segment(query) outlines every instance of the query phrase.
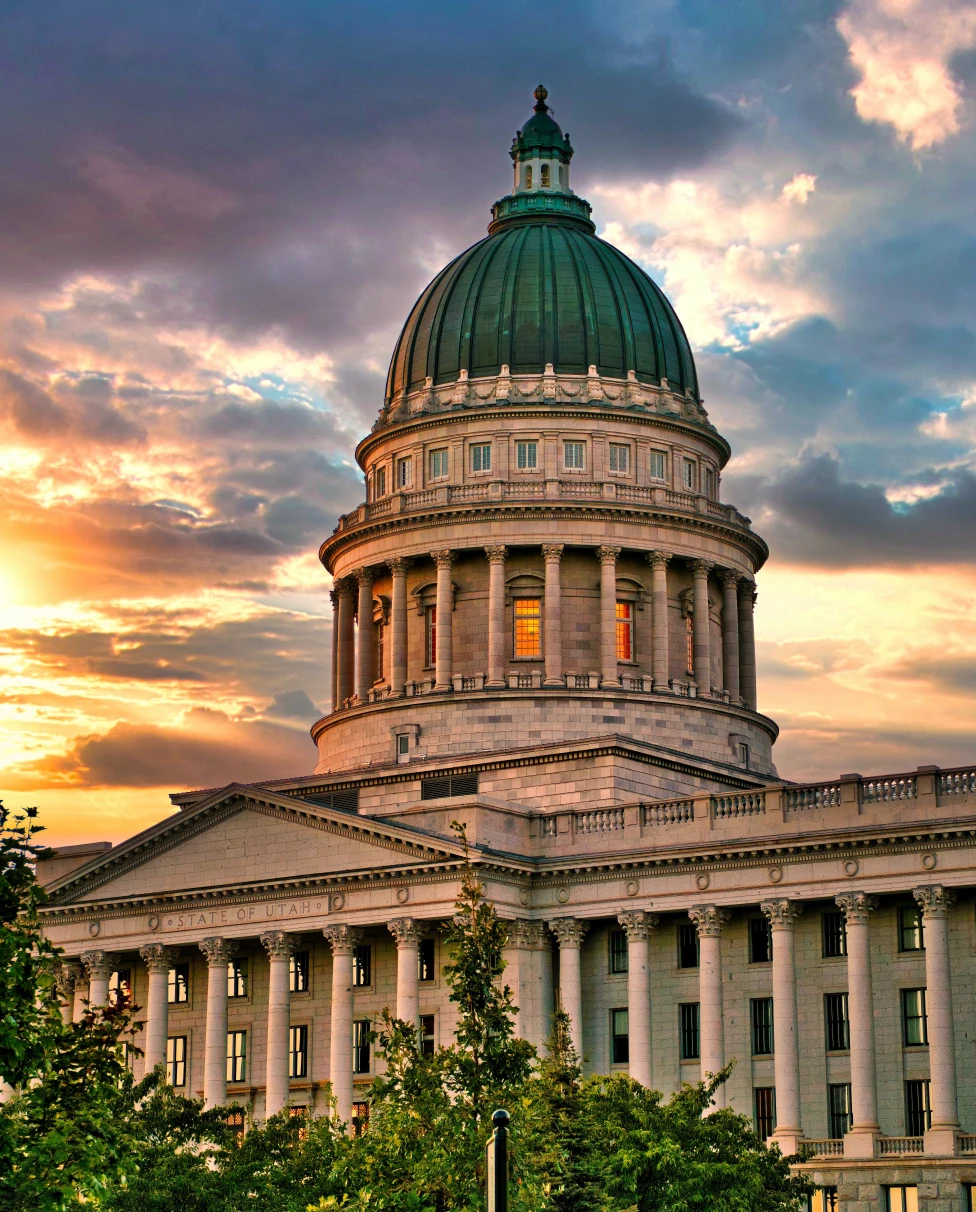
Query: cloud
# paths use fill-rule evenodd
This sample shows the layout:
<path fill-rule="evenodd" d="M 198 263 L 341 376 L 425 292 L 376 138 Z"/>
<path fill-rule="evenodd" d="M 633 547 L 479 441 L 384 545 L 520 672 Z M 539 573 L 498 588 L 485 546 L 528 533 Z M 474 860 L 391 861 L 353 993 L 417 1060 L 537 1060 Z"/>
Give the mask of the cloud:
<path fill-rule="evenodd" d="M 303 689 L 277 693 L 272 702 L 264 711 L 265 717 L 302 721 L 310 725 L 322 714 Z"/>

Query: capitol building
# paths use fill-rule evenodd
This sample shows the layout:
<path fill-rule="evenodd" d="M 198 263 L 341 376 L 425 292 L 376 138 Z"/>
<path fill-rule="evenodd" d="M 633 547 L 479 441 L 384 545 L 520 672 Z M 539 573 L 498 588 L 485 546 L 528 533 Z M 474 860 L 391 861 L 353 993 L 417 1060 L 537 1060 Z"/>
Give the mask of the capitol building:
<path fill-rule="evenodd" d="M 506 978 L 516 996 L 518 1033 L 543 1050 L 555 1006 L 565 1009 L 586 1073 L 623 1073 L 666 1093 L 736 1061 L 718 1100 L 744 1114 L 815 1180 L 815 1212 L 934 1212 L 966 1208 L 976 1176 L 976 767 L 836 775 L 814 784 L 793 784 L 773 764 L 777 727 L 757 697 L 753 604 L 767 545 L 720 489 L 730 449 L 705 412 L 689 341 L 668 299 L 640 267 L 597 235 L 589 204 L 571 190 L 572 145 L 550 114 L 544 88 L 512 145 L 513 189 L 493 206 L 487 236 L 446 265 L 413 305 L 393 353 L 382 408 L 357 450 L 366 496 L 321 545 L 320 558 L 333 583 L 332 711 L 314 724 L 315 773 L 173 794 L 179 812 L 123 843 L 66 847 L 42 865 L 45 932 L 66 951 L 61 988 L 66 1016 L 128 990 L 147 1020 L 140 1046 L 179 1091 L 262 1118 L 288 1106 L 323 1113 L 334 1096 L 341 1116 L 363 1127 L 377 1061 L 369 1032 L 385 1006 L 416 1025 L 425 1049 L 450 1041 L 455 1015 L 444 980 L 443 922 L 451 916 L 465 856 L 450 823 L 464 822 L 479 880 L 509 927 Z"/>

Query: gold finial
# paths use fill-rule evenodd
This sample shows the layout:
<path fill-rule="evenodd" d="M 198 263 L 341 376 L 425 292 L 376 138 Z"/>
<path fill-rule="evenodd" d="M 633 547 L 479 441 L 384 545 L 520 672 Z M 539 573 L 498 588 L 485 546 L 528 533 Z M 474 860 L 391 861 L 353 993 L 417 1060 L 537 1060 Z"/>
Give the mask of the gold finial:
<path fill-rule="evenodd" d="M 546 101 L 548 94 L 547 90 L 541 83 L 534 91 L 533 95 L 536 99 L 537 103 L 534 108 L 536 112 L 547 112 L 548 108 Z"/>

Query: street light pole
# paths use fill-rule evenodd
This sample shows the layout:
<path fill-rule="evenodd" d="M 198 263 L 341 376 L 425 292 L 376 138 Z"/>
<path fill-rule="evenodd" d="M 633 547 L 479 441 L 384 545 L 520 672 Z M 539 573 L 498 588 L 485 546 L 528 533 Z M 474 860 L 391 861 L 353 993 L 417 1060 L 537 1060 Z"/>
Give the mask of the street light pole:
<path fill-rule="evenodd" d="M 510 1117 L 507 1111 L 500 1109 L 494 1112 L 492 1118 L 494 1129 L 486 1147 L 487 1194 L 487 1212 L 508 1212 L 508 1128 Z"/>

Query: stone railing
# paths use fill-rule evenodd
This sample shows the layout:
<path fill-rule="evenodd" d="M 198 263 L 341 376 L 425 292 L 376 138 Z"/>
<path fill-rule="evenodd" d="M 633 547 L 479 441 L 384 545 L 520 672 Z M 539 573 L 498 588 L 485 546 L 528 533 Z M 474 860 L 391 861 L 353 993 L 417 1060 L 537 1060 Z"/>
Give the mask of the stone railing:
<path fill-rule="evenodd" d="M 954 771 L 940 772 L 938 776 L 938 794 L 941 796 L 946 795 L 963 794 L 967 795 L 976 793 L 976 771 L 963 769 Z"/>
<path fill-rule="evenodd" d="M 703 495 L 677 491 L 663 486 L 641 486 L 608 481 L 527 479 L 508 481 L 490 481 L 456 485 L 442 484 L 415 491 L 398 492 L 377 501 L 362 504 L 356 509 L 340 517 L 334 533 L 377 519 L 439 507 L 497 501 L 546 499 L 555 500 L 587 500 L 641 505 L 712 517 L 748 530 L 751 522 L 733 506 L 711 500 Z"/>
<path fill-rule="evenodd" d="M 766 809 L 765 800 L 765 793 L 761 791 L 716 796 L 712 796 L 712 815 L 718 819 L 728 819 L 765 814 Z"/>
<path fill-rule="evenodd" d="M 842 1138 L 833 1138 L 818 1140 L 805 1140 L 800 1143 L 799 1152 L 803 1160 L 832 1156 L 843 1156 L 844 1150 L 844 1143 Z"/>
<path fill-rule="evenodd" d="M 924 1153 L 924 1137 L 880 1137 L 877 1142 L 878 1154 L 882 1156 L 889 1155 L 897 1155 L 920 1154 Z"/>
<path fill-rule="evenodd" d="M 841 804 L 841 789 L 840 784 L 827 784 L 799 787 L 788 787 L 783 790 L 783 797 L 784 807 L 792 812 L 808 809 L 816 809 L 835 806 Z"/>
<path fill-rule="evenodd" d="M 972 1155 L 976 1154 L 976 1135 L 963 1134 L 957 1137 L 957 1142 L 958 1150 L 961 1155 Z"/>
<path fill-rule="evenodd" d="M 622 808 L 608 809 L 575 813 L 575 821 L 576 831 L 580 833 L 601 833 L 620 830 L 625 828 L 625 814 Z"/>
<path fill-rule="evenodd" d="M 675 824 L 695 820 L 694 799 L 667 801 L 661 803 L 641 805 L 645 825 L 664 825 Z"/>
<path fill-rule="evenodd" d="M 914 799 L 917 793 L 916 779 L 912 776 L 877 779 L 863 782 L 862 787 L 862 800 L 866 803 L 889 802 Z"/>

